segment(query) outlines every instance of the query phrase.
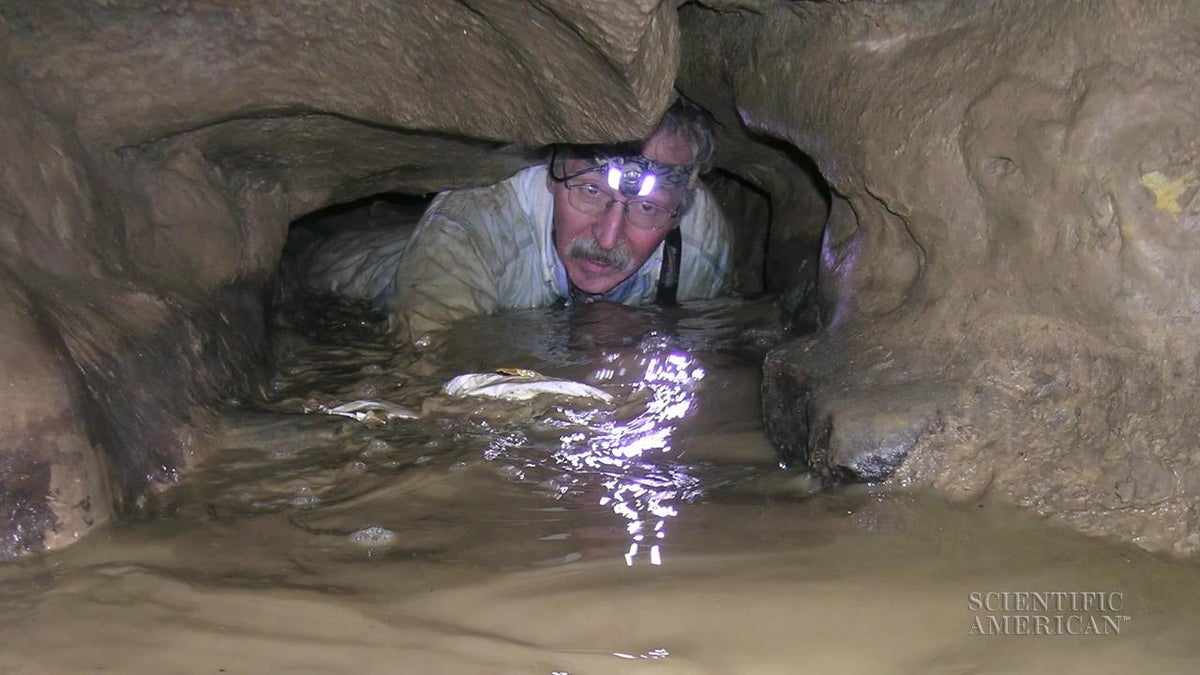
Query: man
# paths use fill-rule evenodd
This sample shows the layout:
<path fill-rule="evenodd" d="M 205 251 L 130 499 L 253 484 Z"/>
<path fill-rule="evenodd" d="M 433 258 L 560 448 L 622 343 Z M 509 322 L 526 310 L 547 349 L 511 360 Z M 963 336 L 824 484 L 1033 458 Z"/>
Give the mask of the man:
<path fill-rule="evenodd" d="M 644 143 L 623 146 L 556 148 L 549 164 L 526 169 L 506 180 L 488 187 L 444 192 L 433 200 L 393 268 L 395 245 L 385 254 L 365 252 L 357 263 L 336 265 L 351 277 L 323 285 L 346 290 L 356 287 L 386 306 L 391 330 L 409 341 L 450 326 L 456 319 L 505 309 L 547 307 L 561 300 L 578 303 L 605 300 L 633 304 L 717 297 L 729 290 L 730 263 L 728 226 L 715 201 L 698 180 L 711 165 L 714 153 L 713 134 L 702 111 L 681 99 L 671 108 Z"/>

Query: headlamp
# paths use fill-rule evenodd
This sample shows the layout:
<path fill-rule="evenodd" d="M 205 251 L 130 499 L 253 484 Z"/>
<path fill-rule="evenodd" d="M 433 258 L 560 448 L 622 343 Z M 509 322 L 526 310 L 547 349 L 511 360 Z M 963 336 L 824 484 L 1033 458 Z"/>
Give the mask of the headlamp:
<path fill-rule="evenodd" d="M 694 165 L 669 165 L 648 158 L 642 155 L 597 157 L 591 158 L 589 166 L 561 177 L 555 176 L 555 180 L 564 181 L 589 173 L 597 172 L 602 174 L 608 187 L 627 197 L 646 197 L 656 188 L 671 187 L 690 187 L 698 172 Z"/>

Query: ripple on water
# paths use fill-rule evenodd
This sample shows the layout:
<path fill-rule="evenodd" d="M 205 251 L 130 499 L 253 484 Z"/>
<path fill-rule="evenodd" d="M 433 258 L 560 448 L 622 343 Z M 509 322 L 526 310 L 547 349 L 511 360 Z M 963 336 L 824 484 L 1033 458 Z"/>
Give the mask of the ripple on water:
<path fill-rule="evenodd" d="M 773 673 L 1193 672 L 1200 657 L 1200 569 L 1053 530 L 990 504 L 965 506 L 867 490 L 821 494 L 813 480 L 778 470 L 756 420 L 756 360 L 778 332 L 761 317 L 778 315 L 773 305 L 711 305 L 699 310 L 647 310 L 628 317 L 619 336 L 594 315 L 563 310 L 514 314 L 468 321 L 440 353 L 432 343 L 416 354 L 393 349 L 355 321 L 325 320 L 330 333 L 307 340 L 276 378 L 273 398 L 230 416 L 232 443 L 162 498 L 173 516 L 123 524 L 60 554 L 0 569 L 0 672 L 238 672 L 588 673 L 592 672 Z M 970 637 L 969 591 L 1048 590 L 1124 591 L 1130 620 L 1119 637 Z M 435 401 L 440 383 L 452 375 L 502 366 L 524 367 L 606 388 L 625 403 L 603 411 L 555 401 L 508 408 Z M 366 426 L 353 419 L 304 414 L 306 400 L 326 404 L 361 399 L 364 381 L 387 402 L 422 411 L 422 418 Z"/>

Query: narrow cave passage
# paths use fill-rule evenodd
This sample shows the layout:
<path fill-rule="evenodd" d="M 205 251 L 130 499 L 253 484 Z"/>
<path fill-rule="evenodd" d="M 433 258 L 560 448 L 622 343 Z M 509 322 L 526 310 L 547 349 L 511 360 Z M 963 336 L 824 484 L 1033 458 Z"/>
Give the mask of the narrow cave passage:
<path fill-rule="evenodd" d="M 718 491 L 782 480 L 773 450 L 762 434 L 758 396 L 762 355 L 786 333 L 776 293 L 765 293 L 765 261 L 771 210 L 766 193 L 727 173 L 715 188 L 739 229 L 752 231 L 740 245 L 738 281 L 750 299 L 718 299 L 672 307 L 634 307 L 600 303 L 517 310 L 464 319 L 436 339 L 406 343 L 393 340 L 383 328 L 377 297 L 392 290 L 374 265 L 392 265 L 429 197 L 384 194 L 322 210 L 294 222 L 280 267 L 274 351 L 280 363 L 263 399 L 228 416 L 226 457 L 211 462 L 177 499 L 185 512 L 201 502 L 235 520 L 259 511 L 300 513 L 304 531 L 342 530 L 349 545 L 363 547 L 369 555 L 392 555 L 420 544 L 398 541 L 398 534 L 446 509 L 468 530 L 443 543 L 468 555 L 507 558 L 510 564 L 558 565 L 593 557 L 623 560 L 627 566 L 660 566 L 671 557 L 669 539 L 680 515 Z M 499 399 L 450 394 L 449 383 L 460 376 L 511 374 L 513 369 L 541 374 L 521 381 L 499 382 L 494 388 L 513 394 Z M 521 510 L 565 512 L 533 540 L 566 542 L 543 551 L 509 550 L 511 533 L 492 519 L 539 531 L 545 527 L 520 515 Z M 394 486 L 461 475 L 453 493 L 392 496 Z M 250 482 L 224 467 L 256 464 Z M 798 476 L 786 490 L 802 494 L 815 487 Z M 357 286 L 343 282 L 356 278 L 375 279 Z"/>
<path fill-rule="evenodd" d="M 540 496 L 617 516 L 627 534 L 590 545 L 633 563 L 662 565 L 672 518 L 713 492 L 745 483 L 788 481 L 801 494 L 818 487 L 799 474 L 784 478 L 773 450 L 762 434 L 759 394 L 762 356 L 793 330 L 776 288 L 782 263 L 770 257 L 773 240 L 790 247 L 786 255 L 816 262 L 818 249 L 800 250 L 796 240 L 813 245 L 820 237 L 793 238 L 771 230 L 825 217 L 821 212 L 775 223 L 770 192 L 729 171 L 719 170 L 705 180 L 733 227 L 734 296 L 670 307 L 597 303 L 514 310 L 460 320 L 443 334 L 408 344 L 387 334 L 381 298 L 395 292 L 391 274 L 417 220 L 430 203 L 429 195 L 383 194 L 311 213 L 292 224 L 280 269 L 275 311 L 275 351 L 280 365 L 260 406 L 231 422 L 235 444 L 272 448 L 322 445 L 321 437 L 301 441 L 308 431 L 282 429 L 278 415 L 305 415 L 339 422 L 328 430 L 336 449 L 320 451 L 317 469 L 302 453 L 287 456 L 297 471 L 326 471 L 332 455 L 341 457 L 354 472 L 371 477 L 371 491 L 398 472 L 444 470 L 495 471 Z M 469 373 L 487 375 L 514 370 L 536 372 L 550 381 L 500 383 L 513 395 L 499 401 L 447 395 L 450 379 Z M 322 477 L 290 498 L 320 509 L 345 486 Z M 778 177 L 770 185 L 811 184 L 815 176 L 798 168 L 794 177 Z M 396 530 L 380 526 L 362 537 L 391 537 Z M 521 393 L 532 384 L 547 392 L 533 400 Z M 462 510 L 495 511 L 500 505 L 472 506 L 464 501 Z M 577 385 L 591 392 L 581 398 L 562 394 Z"/>
<path fill-rule="evenodd" d="M 729 294 L 739 298 L 782 297 L 780 319 L 788 333 L 802 334 L 819 328 L 820 320 L 816 291 L 816 274 L 824 225 L 829 209 L 829 189 L 811 160 L 788 145 L 763 137 L 762 148 L 773 155 L 774 169 L 764 175 L 761 169 L 748 179 L 733 169 L 718 166 L 703 179 L 729 224 L 731 271 Z M 283 321 L 313 298 L 336 297 L 381 310 L 386 297 L 396 292 L 389 277 L 419 218 L 430 203 L 434 194 L 382 193 L 351 202 L 331 205 L 297 219 L 291 225 L 278 270 L 273 315 Z"/>
<path fill-rule="evenodd" d="M 890 672 L 897 663 L 955 663 L 967 670 L 998 662 L 1028 666 L 1061 660 L 1063 673 L 1089 673 L 1123 660 L 1136 670 L 1180 673 L 1200 610 L 1194 569 L 1041 526 L 998 504 L 975 508 L 870 487 L 823 493 L 805 474 L 781 470 L 763 432 L 758 401 L 762 354 L 784 334 L 780 295 L 676 309 L 645 308 L 605 312 L 602 305 L 517 311 L 465 320 L 442 345 L 398 345 L 387 339 L 369 305 L 281 291 L 275 341 L 276 371 L 259 399 L 238 406 L 223 418 L 223 448 L 160 498 L 166 518 L 126 524 L 67 551 L 32 585 L 25 566 L 0 569 L 0 621 L 7 639 L 0 664 L 75 673 L 91 666 L 99 653 L 120 672 L 228 670 L 228 654 L 272 673 L 296 666 L 320 672 L 403 669 L 415 672 L 612 672 L 630 663 L 704 664 L 704 670 L 788 672 L 822 654 L 831 669 L 865 673 Z M 1111 631 L 1143 631 L 1177 648 L 1151 653 L 1130 635 L 1096 634 L 1108 647 L 1081 654 L 1073 636 L 1030 640 L 1016 658 L 1007 642 L 977 636 L 1004 633 L 1004 614 L 965 610 L 973 593 L 1046 588 L 1097 591 L 1125 599 L 1123 614 L 1078 614 Z M 327 209 L 297 221 L 279 276 L 286 280 L 310 246 L 362 226 L 413 222 L 427 202 L 425 197 L 388 195 Z M 598 388 L 614 397 L 614 404 L 589 398 L 498 401 L 445 395 L 447 378 L 503 366 L 527 368 Z M 820 650 L 794 636 L 822 635 Z M 59 591 L 45 596 L 40 585 L 51 576 Z M 975 640 L 964 657 L 962 635 Z"/>
<path fill-rule="evenodd" d="M 0 672 L 561 672 L 678 672 L 1192 672 L 1199 661 L 1200 572 L 1190 557 L 1200 551 L 1197 282 L 1200 245 L 1195 3 L 714 0 L 671 2 L 225 2 L 111 0 L 103 3 L 7 3 L 0 9 L 3 170 L 0 178 L 0 552 Z M 742 297 L 661 307 L 589 303 L 487 312 L 401 340 L 382 299 L 403 291 L 392 272 L 409 230 L 436 191 L 491 183 L 526 167 L 544 143 L 610 141 L 649 124 L 678 93 L 712 113 L 720 151 L 708 184 L 732 223 L 733 289 Z M 1070 603 L 1061 616 L 1020 610 L 1047 599 Z"/>
<path fill-rule="evenodd" d="M 381 194 L 309 213 L 292 224 L 281 262 L 273 312 L 275 353 L 283 365 L 272 381 L 267 404 L 278 412 L 335 413 L 386 426 L 392 415 L 421 416 L 440 384 L 463 371 L 513 368 L 539 371 L 528 363 L 544 363 L 550 377 L 582 378 L 589 385 L 606 384 L 627 392 L 647 385 L 662 364 L 692 363 L 698 349 L 735 369 L 738 405 L 717 404 L 707 413 L 698 413 L 690 402 L 672 414 L 757 430 L 749 454 L 766 468 L 776 465 L 775 455 L 761 437 L 760 371 L 765 352 L 785 339 L 819 327 L 815 271 L 820 254 L 820 226 L 828 211 L 828 190 L 808 158 L 768 141 L 767 146 L 785 172 L 755 176 L 756 183 L 725 168 L 714 171 L 704 179 L 733 229 L 731 298 L 680 307 L 624 307 L 607 303 L 522 311 L 506 310 L 460 322 L 445 334 L 407 344 L 387 332 L 386 299 L 398 292 L 393 275 L 418 220 L 431 203 L 431 195 Z M 636 434 L 660 452 L 672 451 L 662 436 L 675 426 L 652 416 Z M 288 376 L 305 371 L 322 373 L 326 382 Z M 635 366 L 616 369 L 600 363 L 631 360 Z M 778 208 L 767 186 L 781 192 Z M 721 454 L 722 461 L 738 455 L 737 449 Z M 683 370 L 667 379 L 691 377 Z M 622 383 L 605 382 L 619 372 Z M 697 366 L 697 381 L 709 369 Z M 327 377 L 339 372 L 335 388 Z M 627 369 L 642 373 L 631 379 Z M 373 377 L 355 379 L 369 370 Z"/>

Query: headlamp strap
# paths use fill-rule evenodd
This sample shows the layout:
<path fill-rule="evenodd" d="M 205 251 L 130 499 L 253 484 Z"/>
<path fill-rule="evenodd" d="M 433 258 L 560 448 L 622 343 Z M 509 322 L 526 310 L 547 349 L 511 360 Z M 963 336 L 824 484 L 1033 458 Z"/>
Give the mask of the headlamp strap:
<path fill-rule="evenodd" d="M 603 170 L 609 187 L 628 197 L 644 197 L 656 188 L 694 187 L 694 177 L 698 173 L 693 165 L 668 165 L 641 155 L 620 157 L 597 157 L 595 166 Z"/>
<path fill-rule="evenodd" d="M 593 155 L 586 167 L 567 174 L 563 169 L 558 152 L 558 146 L 554 146 L 550 162 L 551 177 L 556 181 L 564 182 L 588 173 L 599 173 L 610 188 L 627 197 L 644 197 L 657 188 L 695 188 L 699 172 L 697 166 L 692 164 L 676 165 L 665 164 L 641 155 Z"/>

